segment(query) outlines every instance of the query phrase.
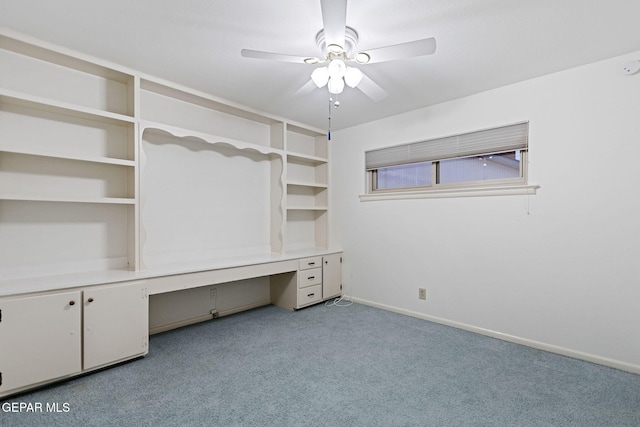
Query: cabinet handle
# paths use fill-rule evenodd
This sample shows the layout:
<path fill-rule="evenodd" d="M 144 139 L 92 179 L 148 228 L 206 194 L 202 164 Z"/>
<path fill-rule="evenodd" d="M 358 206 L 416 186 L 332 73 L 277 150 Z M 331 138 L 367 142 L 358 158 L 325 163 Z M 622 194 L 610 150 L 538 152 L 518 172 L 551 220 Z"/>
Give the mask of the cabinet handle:
<path fill-rule="evenodd" d="M 95 300 L 91 297 L 89 298 L 88 298 L 87 302 L 90 303 L 94 301 Z"/>
<path fill-rule="evenodd" d="M 308 280 L 314 280 L 315 278 L 315 276 L 310 276 L 309 275 Z"/>
<path fill-rule="evenodd" d="M 70 307 L 71 306 L 75 305 L 75 301 L 73 300 L 72 299 L 69 303 Z"/>
<path fill-rule="evenodd" d="M 311 266 L 315 265 L 315 262 L 309 262 L 308 265 Z"/>
<path fill-rule="evenodd" d="M 316 293 L 311 293 L 307 295 L 309 298 L 313 297 L 315 294 Z"/>

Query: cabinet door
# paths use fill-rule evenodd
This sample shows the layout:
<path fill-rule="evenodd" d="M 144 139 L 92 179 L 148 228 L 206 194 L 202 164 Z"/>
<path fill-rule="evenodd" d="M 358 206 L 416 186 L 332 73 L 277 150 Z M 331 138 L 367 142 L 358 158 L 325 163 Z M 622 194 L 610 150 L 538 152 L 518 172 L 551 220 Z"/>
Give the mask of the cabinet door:
<path fill-rule="evenodd" d="M 332 254 L 323 257 L 323 299 L 325 299 L 340 295 L 342 290 L 342 253 Z"/>
<path fill-rule="evenodd" d="M 18 388 L 64 377 L 81 371 L 81 308 L 80 292 L 76 291 L 38 296 L 0 300 L 0 396 Z"/>
<path fill-rule="evenodd" d="M 84 316 L 84 339 L 83 368 L 87 370 L 133 357 L 146 354 L 148 350 L 148 300 L 145 282 L 136 282 L 115 286 L 107 286 L 84 290 L 83 294 Z"/>

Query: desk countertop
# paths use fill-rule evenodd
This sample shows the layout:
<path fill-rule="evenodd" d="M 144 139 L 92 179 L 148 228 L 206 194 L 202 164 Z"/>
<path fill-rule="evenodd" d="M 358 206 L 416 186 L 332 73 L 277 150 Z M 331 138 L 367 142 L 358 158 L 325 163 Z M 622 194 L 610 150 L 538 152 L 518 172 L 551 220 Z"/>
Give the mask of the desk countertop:
<path fill-rule="evenodd" d="M 341 250 L 333 249 L 310 249 L 280 254 L 275 253 L 207 260 L 201 260 L 184 263 L 166 264 L 139 271 L 123 270 L 111 270 L 86 272 L 14 279 L 0 279 L 0 297 L 21 295 L 33 293 L 61 290 L 83 287 L 109 284 L 177 275 L 243 267 L 287 261 L 309 257 L 326 255 L 341 252 Z"/>

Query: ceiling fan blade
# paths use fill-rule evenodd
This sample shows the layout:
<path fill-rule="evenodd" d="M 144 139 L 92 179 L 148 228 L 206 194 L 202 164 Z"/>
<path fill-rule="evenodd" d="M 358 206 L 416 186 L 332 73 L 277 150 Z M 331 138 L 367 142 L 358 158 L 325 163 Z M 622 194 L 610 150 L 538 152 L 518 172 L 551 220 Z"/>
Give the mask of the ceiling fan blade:
<path fill-rule="evenodd" d="M 359 89 L 366 95 L 370 98 L 375 101 L 379 101 L 387 97 L 388 93 L 372 80 L 365 74 L 363 72 L 363 77 L 357 87 Z"/>
<path fill-rule="evenodd" d="M 383 62 L 401 59 L 421 56 L 433 54 L 436 50 L 436 42 L 435 38 L 428 38 L 409 42 L 363 51 L 365 53 L 369 55 L 370 59 L 368 63 L 374 63 Z"/>
<path fill-rule="evenodd" d="M 314 80 L 309 80 L 306 84 L 299 88 L 294 94 L 294 96 L 304 96 L 310 93 L 315 89 L 317 88 L 316 84 L 312 81 Z"/>
<path fill-rule="evenodd" d="M 248 49 L 242 49 L 241 54 L 243 57 L 267 60 L 271 60 L 283 62 L 301 63 L 303 64 L 305 63 L 305 59 L 309 59 L 309 57 L 304 57 L 292 55 L 283 54 L 261 51 L 254 50 Z M 320 62 L 319 58 L 317 62 Z"/>
<path fill-rule="evenodd" d="M 345 49 L 346 10 L 347 8 L 347 0 L 321 0 L 322 17 L 323 21 L 324 33 L 327 47 L 328 46 L 335 43 Z"/>

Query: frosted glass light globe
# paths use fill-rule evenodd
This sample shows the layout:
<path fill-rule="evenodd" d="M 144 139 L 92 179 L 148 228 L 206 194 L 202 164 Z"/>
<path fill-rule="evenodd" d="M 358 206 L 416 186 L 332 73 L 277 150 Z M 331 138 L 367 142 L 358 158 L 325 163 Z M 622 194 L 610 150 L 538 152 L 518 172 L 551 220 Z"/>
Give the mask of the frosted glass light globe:
<path fill-rule="evenodd" d="M 326 85 L 329 79 L 329 73 L 327 67 L 321 67 L 314 70 L 311 75 L 311 78 L 318 88 L 320 88 Z"/>
<path fill-rule="evenodd" d="M 327 67 L 329 74 L 330 78 L 342 78 L 345 74 L 347 68 L 345 64 L 342 60 L 338 59 L 334 59 L 330 61 Z"/>
<path fill-rule="evenodd" d="M 333 94 L 337 94 L 342 93 L 342 92 L 344 88 L 344 82 L 342 78 L 338 78 L 332 77 L 329 80 L 328 84 L 328 88 L 329 92 Z"/>
<path fill-rule="evenodd" d="M 344 77 L 345 82 L 349 87 L 354 88 L 362 81 L 363 77 L 363 73 L 359 69 L 352 67 L 347 67 Z"/>

